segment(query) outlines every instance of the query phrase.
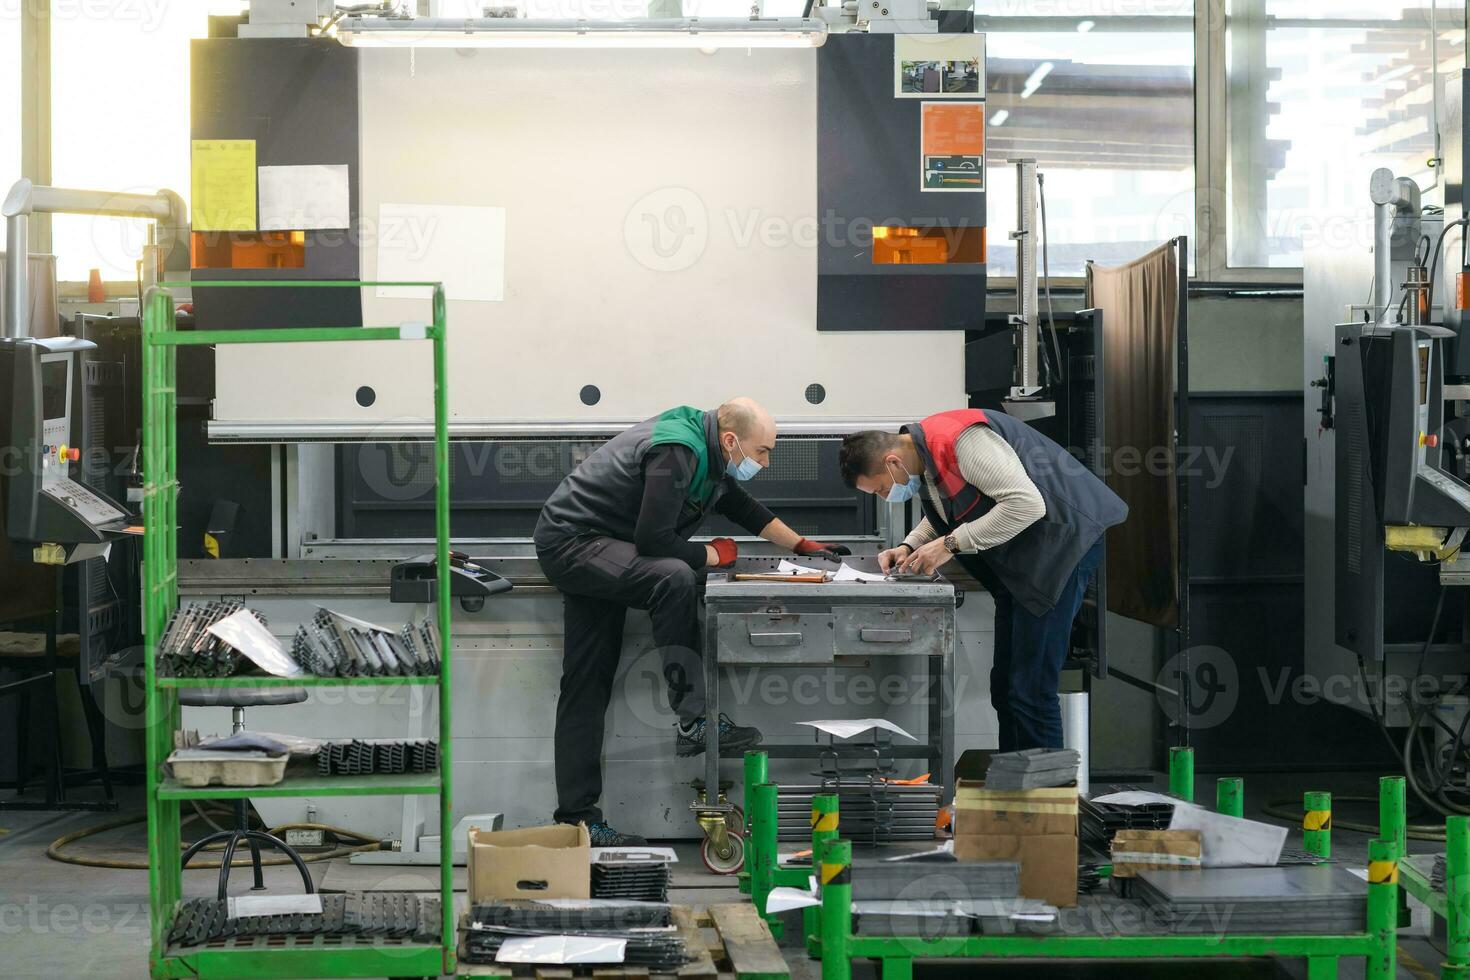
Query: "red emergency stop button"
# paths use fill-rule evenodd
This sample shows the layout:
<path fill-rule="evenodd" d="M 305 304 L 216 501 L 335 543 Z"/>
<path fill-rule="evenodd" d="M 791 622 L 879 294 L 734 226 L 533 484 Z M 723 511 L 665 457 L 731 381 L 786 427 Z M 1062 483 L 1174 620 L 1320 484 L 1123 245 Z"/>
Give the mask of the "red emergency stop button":
<path fill-rule="evenodd" d="M 78 461 L 80 456 L 80 449 L 73 447 L 68 450 L 66 458 L 70 461 Z"/>
<path fill-rule="evenodd" d="M 1427 447 L 1434 448 L 1438 446 L 1438 438 L 1437 434 L 1429 434 L 1425 436 L 1424 442 Z M 78 450 L 72 450 L 73 454 L 72 459 L 76 458 L 75 454 Z"/>

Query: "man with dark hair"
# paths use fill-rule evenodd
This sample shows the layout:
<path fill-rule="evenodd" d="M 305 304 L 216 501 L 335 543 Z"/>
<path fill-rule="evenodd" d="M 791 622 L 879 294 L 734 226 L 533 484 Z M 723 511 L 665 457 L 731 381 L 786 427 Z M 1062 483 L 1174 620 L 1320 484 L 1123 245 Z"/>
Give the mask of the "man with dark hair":
<path fill-rule="evenodd" d="M 845 438 L 838 461 L 846 484 L 898 504 L 917 496 L 925 517 L 900 545 L 879 554 L 880 568 L 928 575 L 955 558 L 992 593 L 995 603 L 995 652 L 990 695 L 999 719 L 999 750 L 1063 746 L 1058 686 L 1069 645 L 1072 624 L 1103 552 L 1103 532 L 1127 518 L 1127 505 L 1064 448 L 1021 421 L 1000 412 L 961 410 L 942 413 L 903 427 L 898 434 L 869 430 Z"/>
<path fill-rule="evenodd" d="M 834 558 L 848 550 L 801 537 L 739 486 L 768 464 L 778 431 L 771 415 L 751 399 L 737 397 L 712 412 L 681 406 L 631 427 L 599 448 L 570 474 L 545 502 L 534 535 L 540 567 L 564 596 L 564 662 L 555 726 L 556 821 L 587 823 L 594 846 L 641 845 L 644 839 L 612 830 L 598 806 L 602 790 L 601 758 L 606 714 L 621 653 L 626 613 L 629 607 L 649 611 L 676 722 L 676 754 L 689 757 L 705 751 L 707 725 L 698 615 L 706 569 L 731 565 L 737 558 L 736 541 L 719 537 L 706 546 L 688 540 L 710 514 L 720 514 L 746 530 L 800 556 Z M 720 748 L 738 750 L 760 743 L 757 729 L 736 725 L 723 713 L 718 717 Z"/>

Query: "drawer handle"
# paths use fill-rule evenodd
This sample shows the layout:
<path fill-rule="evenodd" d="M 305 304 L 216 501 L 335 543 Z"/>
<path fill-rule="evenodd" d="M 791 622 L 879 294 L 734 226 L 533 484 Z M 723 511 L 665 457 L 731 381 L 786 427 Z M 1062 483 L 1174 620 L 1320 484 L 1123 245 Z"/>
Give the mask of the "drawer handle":
<path fill-rule="evenodd" d="M 757 647 L 777 647 L 800 646 L 803 640 L 803 634 L 799 632 L 757 632 L 752 630 L 749 634 L 750 645 Z"/>
<path fill-rule="evenodd" d="M 905 643 L 912 642 L 913 636 L 911 629 L 892 629 L 866 628 L 860 629 L 860 638 L 862 642 L 879 643 Z"/>

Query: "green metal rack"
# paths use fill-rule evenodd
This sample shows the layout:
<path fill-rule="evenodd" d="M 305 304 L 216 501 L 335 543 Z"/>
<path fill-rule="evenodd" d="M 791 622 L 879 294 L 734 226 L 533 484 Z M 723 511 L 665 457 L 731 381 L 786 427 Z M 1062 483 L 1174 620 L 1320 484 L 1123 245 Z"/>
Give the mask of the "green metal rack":
<path fill-rule="evenodd" d="M 1301 957 L 1307 959 L 1309 980 L 1335 978 L 1340 957 L 1363 957 L 1368 980 L 1391 980 L 1395 973 L 1400 871 L 1406 821 L 1402 788 L 1387 778 L 1380 785 L 1380 839 L 1369 842 L 1366 931 L 1346 934 L 1219 935 L 1146 934 L 1105 935 L 1070 932 L 1035 935 L 984 935 L 955 937 L 877 936 L 852 933 L 851 842 L 839 837 L 837 796 L 819 794 L 812 799 L 813 865 L 783 865 L 776 859 L 777 785 L 768 782 L 747 787 L 747 863 L 751 870 L 750 893 L 757 910 L 764 913 L 766 897 L 774 886 L 806 888 L 809 876 L 816 875 L 821 883 L 821 906 L 803 910 L 803 936 L 810 955 L 821 960 L 823 980 L 851 980 L 853 960 L 870 959 L 880 962 L 882 980 L 911 980 L 914 959 L 920 959 Z M 1304 825 L 1314 828 L 1306 849 L 1325 858 L 1330 852 L 1330 797 L 1310 792 L 1304 797 Z M 1170 789 L 1176 796 L 1193 799 L 1193 750 L 1176 748 L 1171 754 Z M 1238 816 L 1243 808 L 1244 784 L 1233 778 L 1217 782 L 1217 806 Z M 1464 883 L 1470 864 L 1456 863 L 1449 876 L 1450 905 L 1460 907 L 1462 924 L 1468 896 Z M 1465 953 L 1463 934 L 1452 934 L 1444 977 L 1465 976 L 1455 952 Z M 1470 846 L 1463 817 L 1451 832 L 1463 849 Z M 764 761 L 747 754 L 747 773 L 763 773 Z"/>
<path fill-rule="evenodd" d="M 306 977 L 440 976 L 456 970 L 451 847 L 442 847 L 440 869 L 441 935 L 438 943 L 324 937 L 276 938 L 172 950 L 166 944 L 169 925 L 182 894 L 180 800 L 301 796 L 438 795 L 442 841 L 449 841 L 452 833 L 451 758 L 451 658 L 449 486 L 446 302 L 441 283 L 422 282 L 292 281 L 292 288 L 420 287 L 433 290 L 431 321 L 393 326 L 177 331 L 173 288 L 279 288 L 278 281 L 198 281 L 190 283 L 165 282 L 151 288 L 145 296 L 142 330 L 143 404 L 144 621 L 146 650 L 147 770 L 151 944 L 150 967 L 152 977 Z M 156 649 L 164 628 L 177 605 L 177 530 L 176 353 L 179 346 L 201 345 L 365 341 L 429 341 L 433 347 L 436 492 L 437 617 L 443 652 L 439 677 L 331 678 L 234 677 L 223 679 L 161 678 L 156 673 Z M 327 687 L 409 684 L 439 686 L 439 773 L 429 774 L 289 778 L 277 786 L 253 788 L 186 788 L 164 775 L 163 767 L 181 718 L 178 689 L 200 687 Z"/>

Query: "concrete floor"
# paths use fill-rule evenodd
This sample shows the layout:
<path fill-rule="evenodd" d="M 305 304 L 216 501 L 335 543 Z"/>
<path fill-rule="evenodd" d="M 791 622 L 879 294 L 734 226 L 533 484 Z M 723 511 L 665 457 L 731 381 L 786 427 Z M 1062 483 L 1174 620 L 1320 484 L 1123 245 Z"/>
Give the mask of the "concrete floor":
<path fill-rule="evenodd" d="M 0 976 L 20 980 L 82 977 L 145 978 L 149 938 L 147 871 L 88 868 L 48 860 L 46 846 L 62 835 L 141 812 L 140 791 L 126 788 L 120 815 L 0 812 Z M 1376 798 L 1377 774 L 1335 774 L 1324 776 L 1261 776 L 1246 778 L 1247 812 L 1268 820 L 1259 810 L 1268 799 L 1299 801 L 1302 789 L 1328 789 L 1335 794 L 1334 858 L 1351 867 L 1363 867 L 1369 835 L 1342 829 L 1350 820 L 1376 821 L 1376 803 L 1346 803 L 1350 794 Z M 1196 980 L 1201 976 L 1229 978 L 1305 977 L 1305 965 L 1298 961 L 1182 961 L 1151 963 L 1128 961 L 1126 975 L 1153 980 Z M 671 895 L 672 901 L 699 907 L 737 899 L 733 881 L 704 875 L 693 845 L 679 845 L 681 862 Z M 988 978 L 1104 978 L 1125 972 L 1121 964 L 1048 962 L 987 964 L 982 971 Z M 1438 975 L 1439 954 L 1427 941 L 1428 912 L 1414 905 L 1414 925 L 1400 933 L 1398 977 L 1421 979 Z M 71 852 L 103 858 L 145 860 L 146 834 L 141 822 L 103 833 L 67 849 Z M 266 885 L 273 891 L 298 892 L 301 883 L 292 867 L 266 868 Z M 970 976 L 980 971 L 966 964 L 918 965 L 916 975 L 931 978 Z M 185 874 L 186 895 L 212 895 L 217 873 L 202 870 Z M 816 980 L 821 970 L 793 947 L 787 951 L 794 980 Z M 235 872 L 231 893 L 249 890 L 249 870 Z M 1363 976 L 1361 964 L 1344 960 L 1343 979 Z M 1411 851 L 1429 853 L 1441 848 L 1435 843 L 1411 841 Z M 1200 776 L 1201 797 L 1211 793 L 1212 778 Z M 876 975 L 865 963 L 854 974 L 866 980 Z M 327 864 L 311 864 L 315 880 L 321 881 Z M 185 837 L 198 835 L 201 822 L 186 825 Z M 1290 841 L 1299 845 L 1299 832 Z"/>

